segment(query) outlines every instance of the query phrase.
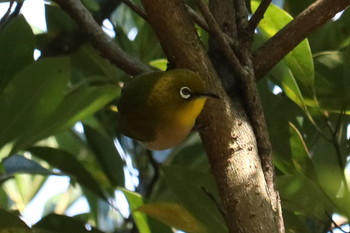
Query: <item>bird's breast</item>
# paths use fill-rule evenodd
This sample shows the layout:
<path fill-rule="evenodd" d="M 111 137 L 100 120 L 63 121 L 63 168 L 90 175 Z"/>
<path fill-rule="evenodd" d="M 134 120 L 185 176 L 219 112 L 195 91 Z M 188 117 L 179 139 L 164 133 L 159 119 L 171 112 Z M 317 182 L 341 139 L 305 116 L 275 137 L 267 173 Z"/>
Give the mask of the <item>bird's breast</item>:
<path fill-rule="evenodd" d="M 156 131 L 156 135 L 155 139 L 149 142 L 143 144 L 148 148 L 154 150 L 162 150 L 170 148 L 175 146 L 182 142 L 187 136 L 190 132 L 194 125 L 196 119 L 202 110 L 206 100 L 206 98 L 199 98 L 193 100 L 184 106 L 173 113 L 172 115 L 166 116 L 162 119 L 162 123 L 158 125 Z"/>

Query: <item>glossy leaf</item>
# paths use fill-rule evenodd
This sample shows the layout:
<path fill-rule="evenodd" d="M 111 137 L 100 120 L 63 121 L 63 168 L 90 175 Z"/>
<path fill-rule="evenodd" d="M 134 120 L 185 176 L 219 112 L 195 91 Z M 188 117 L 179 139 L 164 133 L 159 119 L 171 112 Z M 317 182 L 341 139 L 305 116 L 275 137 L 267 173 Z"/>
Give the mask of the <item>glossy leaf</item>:
<path fill-rule="evenodd" d="M 329 51 L 321 53 L 315 55 L 315 60 L 317 76 L 316 85 L 316 91 L 317 95 L 321 108 L 331 111 L 336 111 L 338 112 L 344 109 L 344 107 L 348 105 L 350 98 L 349 90 L 350 86 L 350 74 L 348 66 L 350 59 L 350 49 L 348 49 L 343 52 L 337 51 Z"/>
<path fill-rule="evenodd" d="M 149 65 L 160 70 L 165 71 L 166 71 L 168 63 L 168 60 L 163 58 L 164 59 L 159 59 L 153 60 L 149 62 Z"/>
<path fill-rule="evenodd" d="M 316 31 L 310 35 L 309 40 L 311 44 L 313 53 L 316 53 L 325 51 L 340 50 L 344 49 L 350 45 L 350 31 L 349 27 L 350 19 L 350 8 L 344 10 L 341 14 L 340 18 L 336 20 L 331 20 L 326 23 L 320 28 Z M 294 0 L 289 0 L 292 1 Z"/>
<path fill-rule="evenodd" d="M 0 111 L 0 139 L 0 145 L 7 143 L 22 135 L 32 136 L 37 133 L 31 131 L 36 125 L 40 125 L 44 119 L 51 115 L 64 96 L 69 75 L 69 61 L 65 58 L 47 58 L 34 63 L 26 68 L 21 72 L 16 75 L 6 87 L 0 95 L 0 109 L 6 109 L 6 111 Z"/>
<path fill-rule="evenodd" d="M 315 179 L 316 181 L 316 176 L 313 164 L 311 159 L 310 158 L 309 152 L 306 146 L 302 136 L 298 129 L 292 124 L 290 122 L 289 126 L 290 136 L 290 143 L 292 159 L 292 162 L 296 170 L 299 174 L 304 175 L 310 178 L 311 179 Z"/>
<path fill-rule="evenodd" d="M 190 169 L 183 167 L 167 166 L 162 168 L 166 180 L 173 191 L 176 197 L 185 208 L 205 227 L 207 232 L 226 233 L 227 231 L 223 217 L 218 210 L 219 200 L 215 182 L 210 174 L 192 169 Z M 217 201 L 213 201 L 212 196 Z"/>
<path fill-rule="evenodd" d="M 304 40 L 287 55 L 283 60 L 288 67 L 290 69 L 303 93 L 311 97 L 313 96 L 314 72 L 314 66 L 310 47 L 308 41 Z M 269 7 L 265 13 L 264 17 L 261 21 L 258 26 L 259 31 L 266 39 L 271 37 L 275 34 L 287 24 L 292 20 L 292 17 L 285 11 L 271 3 Z M 253 13 L 257 9 L 259 2 L 258 0 L 251 1 Z"/>
<path fill-rule="evenodd" d="M 74 75 L 72 78 L 72 82 L 77 85 L 88 85 L 92 83 L 105 84 L 109 83 L 112 84 L 116 84 L 125 74 L 119 70 L 116 66 L 110 63 L 107 59 L 103 58 L 99 52 L 90 44 L 83 44 L 78 50 L 74 51 L 71 55 L 72 67 L 72 71 Z"/>
<path fill-rule="evenodd" d="M 276 65 L 271 71 L 268 75 L 273 80 L 277 82 L 275 83 L 280 84 L 280 85 L 286 95 L 301 108 L 301 109 L 306 110 L 306 106 L 304 98 L 302 94 L 295 78 L 289 67 L 286 65 L 284 61 L 282 61 Z"/>
<path fill-rule="evenodd" d="M 109 136 L 104 135 L 88 125 L 84 125 L 84 130 L 87 141 L 89 146 L 94 153 L 96 159 L 109 179 L 111 183 L 115 186 L 124 186 L 124 170 L 123 168 L 125 164 L 118 152 L 113 142 L 112 137 L 107 137 Z"/>
<path fill-rule="evenodd" d="M 137 211 L 140 211 L 168 225 L 184 231 L 190 233 L 207 233 L 206 229 L 201 222 L 196 219 L 193 215 L 180 205 L 175 203 L 149 203 L 151 204 L 146 204 L 138 208 Z"/>
<path fill-rule="evenodd" d="M 1 76 L 0 81 L 0 92 L 6 85 L 9 81 L 16 73 L 20 71 L 26 66 L 30 64 L 34 61 L 33 57 L 33 53 L 35 46 L 35 41 L 33 33 L 30 27 L 23 16 L 17 16 L 16 18 L 12 19 L 9 23 L 0 33 L 0 72 Z"/>
<path fill-rule="evenodd" d="M 147 216 L 143 213 L 135 211 L 137 208 L 141 207 L 144 203 L 144 201 L 140 194 L 135 193 L 125 189 L 120 190 L 123 192 L 128 202 L 134 219 L 138 229 L 140 233 L 151 233 L 151 230 L 149 226 Z"/>
<path fill-rule="evenodd" d="M 77 90 L 66 95 L 60 104 L 56 108 L 54 112 L 47 118 L 42 122 L 36 130 L 36 134 L 29 139 L 27 135 L 20 140 L 16 146 L 20 148 L 24 148 L 39 140 L 49 136 L 60 131 L 68 128 L 73 126 L 77 121 L 82 120 L 90 116 L 118 96 L 120 91 L 120 87 L 109 85 L 105 85 L 101 86 L 96 86 L 81 88 Z"/>
<path fill-rule="evenodd" d="M 108 202 L 103 190 L 102 190 L 100 186 L 95 179 L 81 164 L 73 155 L 65 151 L 58 149 L 46 147 L 33 147 L 28 150 L 37 157 L 46 161 L 54 167 L 59 169 L 63 172 L 73 177 L 80 184 L 94 193 L 101 198 Z"/>
<path fill-rule="evenodd" d="M 61 175 L 60 173 L 54 172 L 43 167 L 39 164 L 36 162 L 32 160 L 30 160 L 21 155 L 13 155 L 2 160 L 1 164 L 4 168 L 4 173 L 0 172 L 0 183 L 13 176 L 13 175 L 23 173 L 28 174 L 32 174 L 53 175 Z"/>
<path fill-rule="evenodd" d="M 292 211 L 302 212 L 303 213 L 317 218 L 322 219 L 326 217 L 325 213 L 331 213 L 334 207 L 322 190 L 317 184 L 306 178 L 302 176 L 279 176 L 277 180 L 282 202 L 282 205 Z"/>
<path fill-rule="evenodd" d="M 125 189 L 121 189 L 121 190 L 125 196 L 128 202 L 130 211 L 131 211 L 133 218 L 140 233 L 151 233 L 156 232 L 169 233 L 173 232 L 170 228 L 152 220 L 152 219 L 147 217 L 147 215 L 139 211 L 137 211 L 140 207 L 144 205 L 144 201 L 141 195 L 137 193 Z"/>

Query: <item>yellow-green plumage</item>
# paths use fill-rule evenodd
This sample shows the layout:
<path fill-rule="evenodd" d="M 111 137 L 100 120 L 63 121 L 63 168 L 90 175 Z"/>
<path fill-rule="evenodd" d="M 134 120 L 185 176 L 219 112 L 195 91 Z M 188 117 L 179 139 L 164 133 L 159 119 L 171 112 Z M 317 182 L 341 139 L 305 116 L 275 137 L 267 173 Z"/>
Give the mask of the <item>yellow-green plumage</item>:
<path fill-rule="evenodd" d="M 161 150 L 173 147 L 182 141 L 188 135 L 203 107 L 208 96 L 217 97 L 216 95 L 212 94 L 207 91 L 203 82 L 197 74 L 189 70 L 183 69 L 178 69 L 165 72 L 161 71 L 143 74 L 132 79 L 123 89 L 118 105 L 121 132 L 127 136 L 144 143 L 144 145 L 150 149 L 157 150 Z M 189 99 L 184 97 L 186 93 L 190 95 Z M 185 88 L 185 90 L 180 89 Z"/>

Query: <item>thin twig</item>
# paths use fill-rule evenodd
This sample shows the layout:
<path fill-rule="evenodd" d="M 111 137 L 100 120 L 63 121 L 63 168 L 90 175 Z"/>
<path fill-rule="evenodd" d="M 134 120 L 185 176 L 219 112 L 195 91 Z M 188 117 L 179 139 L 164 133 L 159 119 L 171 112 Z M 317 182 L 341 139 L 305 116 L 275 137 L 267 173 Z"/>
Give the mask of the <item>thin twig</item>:
<path fill-rule="evenodd" d="M 340 230 L 341 232 L 346 233 L 350 233 L 347 231 L 343 230 L 341 226 L 340 226 L 335 222 L 330 214 L 326 212 L 326 215 L 329 219 L 334 225 L 335 227 L 333 228 L 336 228 Z M 330 230 L 332 230 L 331 228 Z"/>
<path fill-rule="evenodd" d="M 0 22 L 0 26 L 5 25 L 5 24 L 7 21 L 10 15 L 12 7 L 14 3 L 14 0 L 11 0 L 9 4 L 9 6 L 6 12 L 2 18 L 1 18 Z"/>
<path fill-rule="evenodd" d="M 140 7 L 136 5 L 133 1 L 129 0 L 122 0 L 122 2 L 126 5 L 142 18 L 146 21 L 148 21 L 148 18 L 146 13 L 143 8 Z"/>
<path fill-rule="evenodd" d="M 215 36 L 216 31 L 213 31 L 211 27 L 209 27 L 205 19 L 199 15 L 190 7 L 186 5 L 187 12 L 188 12 L 196 23 L 211 35 L 214 36 Z M 231 37 L 224 33 L 221 33 L 223 37 L 227 40 L 232 49 L 236 48 L 237 46 L 237 42 L 234 41 Z"/>
<path fill-rule="evenodd" d="M 146 72 L 153 70 L 148 66 L 126 53 L 104 33 L 100 26 L 96 22 L 93 18 L 89 11 L 84 7 L 80 0 L 55 0 L 56 3 L 63 9 L 76 21 L 78 25 L 84 29 L 92 43 L 101 53 L 101 54 L 127 73 L 133 75 L 137 75 Z"/>
<path fill-rule="evenodd" d="M 228 41 L 227 40 L 225 35 L 221 30 L 210 11 L 206 3 L 202 0 L 197 0 L 198 4 L 199 7 L 210 29 L 211 34 L 215 37 L 220 45 L 220 47 L 223 53 L 233 66 L 235 70 L 239 75 L 241 77 L 242 77 L 246 76 L 245 72 L 246 73 L 241 65 L 239 60 L 233 51 Z"/>
<path fill-rule="evenodd" d="M 217 200 L 215 198 L 205 187 L 202 186 L 200 187 L 201 189 L 205 194 L 206 195 L 207 195 L 210 200 L 211 198 L 211 200 L 215 205 L 218 210 L 222 215 L 223 216 L 225 216 L 225 212 L 224 211 L 221 207 Z"/>
<path fill-rule="evenodd" d="M 337 124 L 336 128 L 333 127 L 330 121 L 329 117 L 325 116 L 326 124 L 328 128 L 331 133 L 332 137 L 332 143 L 336 152 L 337 159 L 339 167 L 340 167 L 341 177 L 343 181 L 344 184 L 345 194 L 348 198 L 350 193 L 347 180 L 345 174 L 345 166 L 346 166 L 343 160 L 343 156 L 339 145 L 338 138 L 339 130 L 341 129 L 340 126 L 343 113 L 344 115 L 345 109 L 344 112 L 341 112 Z"/>
<path fill-rule="evenodd" d="M 209 33 L 210 33 L 210 29 L 207 23 L 204 18 L 203 18 L 195 12 L 192 8 L 187 5 L 186 6 L 187 11 L 196 23 L 206 31 Z"/>
<path fill-rule="evenodd" d="M 249 21 L 249 27 L 251 31 L 251 33 L 255 33 L 254 32 L 259 23 L 264 17 L 264 15 L 266 11 L 272 0 L 262 0 L 260 4 L 255 12 L 252 16 L 250 20 Z"/>

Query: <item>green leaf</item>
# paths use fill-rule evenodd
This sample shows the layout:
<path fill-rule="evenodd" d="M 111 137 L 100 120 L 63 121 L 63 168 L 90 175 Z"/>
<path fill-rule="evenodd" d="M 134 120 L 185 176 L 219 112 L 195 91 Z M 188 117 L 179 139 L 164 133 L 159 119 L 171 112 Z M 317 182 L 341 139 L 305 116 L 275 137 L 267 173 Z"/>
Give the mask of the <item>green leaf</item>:
<path fill-rule="evenodd" d="M 123 170 L 125 164 L 118 152 L 114 144 L 112 137 L 108 137 L 100 133 L 96 130 L 88 125 L 84 125 L 84 130 L 87 141 L 89 146 L 94 153 L 96 159 L 99 163 L 103 169 L 103 170 L 111 182 L 115 186 L 124 186 L 124 168 Z"/>
<path fill-rule="evenodd" d="M 6 230 L 14 230 L 13 232 L 23 233 L 27 233 L 32 232 L 28 226 L 21 220 L 19 216 L 13 213 L 12 213 L 0 208 L 0 220 L 1 218 L 0 225 L 0 231 Z"/>
<path fill-rule="evenodd" d="M 68 14 L 59 7 L 53 5 L 45 4 L 45 15 L 48 33 L 52 36 L 58 36 L 56 35 L 62 32 L 67 33 L 77 30 L 77 26 L 75 23 Z"/>
<path fill-rule="evenodd" d="M 304 98 L 300 90 L 296 80 L 293 74 L 290 69 L 286 64 L 284 61 L 281 61 L 272 69 L 268 75 L 270 76 L 272 80 L 276 81 L 281 87 L 286 95 L 303 110 L 306 110 L 306 106 Z"/>
<path fill-rule="evenodd" d="M 9 81 L 16 73 L 20 71 L 26 66 L 33 62 L 33 53 L 35 46 L 35 41 L 33 33 L 30 27 L 23 16 L 17 16 L 16 18 L 12 19 L 8 25 L 0 32 L 0 72 L 1 76 L 0 83 L 0 93 Z"/>
<path fill-rule="evenodd" d="M 303 176 L 277 176 L 277 182 L 280 192 L 282 202 L 282 206 L 292 211 L 297 211 L 320 219 L 324 219 L 327 213 L 332 213 L 334 207 L 322 190 L 317 184 Z"/>
<path fill-rule="evenodd" d="M 348 65 L 350 61 L 350 48 L 343 51 L 345 52 L 335 51 L 326 51 L 315 55 L 315 63 L 317 79 L 315 84 L 317 97 L 320 103 L 320 107 L 329 111 L 334 111 L 339 112 L 344 109 L 345 106 L 347 106 L 350 100 L 350 95 L 349 91 L 350 85 L 350 74 Z"/>
<path fill-rule="evenodd" d="M 84 84 L 93 83 L 117 83 L 125 74 L 118 69 L 115 65 L 111 64 L 107 59 L 103 58 L 100 54 L 91 44 L 85 44 L 81 46 L 76 51 L 71 54 L 73 78 L 72 82 L 74 83 L 78 82 L 78 85 Z"/>
<path fill-rule="evenodd" d="M 168 62 L 168 60 L 164 58 L 160 59 L 156 59 L 149 62 L 149 65 L 160 70 L 165 71 L 167 70 Z"/>
<path fill-rule="evenodd" d="M 104 200 L 108 202 L 108 201 L 101 187 L 95 179 L 75 157 L 71 154 L 65 151 L 58 149 L 46 147 L 31 147 L 28 151 L 35 155 L 35 156 L 48 162 L 52 166 L 59 169 L 63 172 L 68 174 L 74 178 L 75 178 L 77 182 L 98 196 Z"/>
<path fill-rule="evenodd" d="M 104 85 L 102 86 L 83 87 L 74 91 L 65 96 L 63 100 L 51 115 L 41 123 L 40 128 L 38 127 L 36 131 L 36 134 L 29 138 L 26 136 L 22 137 L 19 141 L 16 146 L 18 148 L 24 148 L 31 145 L 41 139 L 45 138 L 58 132 L 73 126 L 76 122 L 84 119 L 90 116 L 94 113 L 99 110 L 119 95 L 120 91 L 120 87 L 116 86 L 108 85 Z"/>
<path fill-rule="evenodd" d="M 82 2 L 87 9 L 91 11 L 94 11 L 95 12 L 100 10 L 100 7 L 98 3 L 94 0 L 82 0 Z"/>
<path fill-rule="evenodd" d="M 32 160 L 30 160 L 21 155 L 12 155 L 14 156 L 7 157 L 2 161 L 0 165 L 4 167 L 5 172 L 4 173 L 0 172 L 0 183 L 13 176 L 13 175 L 22 173 L 29 174 L 53 175 L 62 175 L 62 174 L 55 172 L 54 172 L 43 167 L 38 163 Z"/>
<path fill-rule="evenodd" d="M 149 203 L 151 204 L 146 204 L 136 209 L 140 211 L 168 225 L 187 232 L 190 233 L 207 233 L 205 226 L 193 216 L 193 215 L 180 205 L 175 203 Z"/>
<path fill-rule="evenodd" d="M 312 97 L 314 93 L 313 89 L 314 81 L 314 67 L 311 50 L 308 41 L 304 40 L 287 55 L 283 60 L 290 69 L 294 76 L 303 94 Z M 261 33 L 266 39 L 271 37 L 275 34 L 292 20 L 292 17 L 285 11 L 281 9 L 273 4 L 270 5 L 265 13 L 264 18 L 260 22 L 258 28 Z M 251 4 L 253 12 L 256 10 L 259 5 L 260 1 L 256 0 L 252 0 Z"/>
<path fill-rule="evenodd" d="M 38 61 L 27 67 L 13 78 L 0 95 L 0 109 L 6 109 L 6 111 L 0 111 L 0 139 L 0 146 L 17 138 L 23 135 L 32 136 L 38 132 L 31 131 L 38 125 L 54 111 L 56 107 L 61 101 L 66 91 L 69 74 L 69 59 L 60 57 L 62 58 L 49 58 Z"/>
<path fill-rule="evenodd" d="M 176 197 L 185 208 L 205 227 L 207 232 L 226 233 L 227 231 L 226 225 L 222 215 L 218 209 L 219 207 L 219 197 L 214 179 L 210 174 L 196 170 L 182 167 L 170 166 L 166 166 L 162 168 L 166 181 L 173 191 Z"/>
<path fill-rule="evenodd" d="M 125 189 L 121 189 L 121 190 L 124 194 L 129 204 L 130 208 L 131 212 L 132 210 L 132 215 L 134 219 L 138 229 L 140 232 L 141 233 L 151 233 L 150 226 L 149 228 L 147 216 L 143 213 L 135 211 L 133 210 L 135 210 L 143 205 L 144 203 L 143 199 L 141 195 L 130 191 Z"/>
<path fill-rule="evenodd" d="M 292 159 L 293 164 L 296 170 L 299 174 L 304 175 L 312 179 L 316 180 L 316 176 L 313 164 L 309 154 L 308 150 L 301 134 L 297 128 L 291 123 L 289 124 L 290 136 L 290 143 Z"/>
<path fill-rule="evenodd" d="M 287 232 L 291 233 L 296 232 L 308 233 L 312 233 L 307 227 L 305 223 L 302 220 L 301 222 L 300 216 L 297 215 L 291 211 L 284 209 L 283 211 L 283 215 L 286 231 Z"/>
<path fill-rule="evenodd" d="M 133 218 L 140 233 L 149 233 L 156 232 L 169 233 L 173 232 L 170 228 L 153 221 L 151 220 L 153 219 L 148 218 L 147 215 L 139 211 L 135 211 L 139 208 L 144 205 L 144 201 L 141 195 L 137 193 L 124 189 L 119 189 L 122 191 L 126 198 L 128 202 Z"/>
<path fill-rule="evenodd" d="M 285 9 L 286 7 L 287 11 L 291 13 L 296 16 L 297 15 L 302 11 L 305 9 L 315 1 L 312 0 L 286 0 L 285 2 L 284 0 Z"/>
<path fill-rule="evenodd" d="M 349 8 L 344 11 L 339 19 L 335 21 L 334 20 L 330 20 L 317 30 L 309 36 L 309 40 L 312 47 L 312 51 L 315 53 L 325 51 L 336 50 L 340 50 L 344 49 L 350 45 L 350 31 L 349 27 L 350 21 L 350 10 Z"/>
<path fill-rule="evenodd" d="M 94 227 L 90 226 L 91 229 L 87 229 L 86 224 L 86 223 L 74 218 L 62 215 L 54 214 L 49 214 L 43 218 L 36 224 L 33 227 L 34 230 L 39 229 L 43 230 L 47 230 L 54 233 L 63 233 L 61 232 L 68 233 L 103 233 L 103 232 Z"/>

